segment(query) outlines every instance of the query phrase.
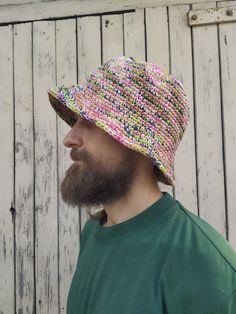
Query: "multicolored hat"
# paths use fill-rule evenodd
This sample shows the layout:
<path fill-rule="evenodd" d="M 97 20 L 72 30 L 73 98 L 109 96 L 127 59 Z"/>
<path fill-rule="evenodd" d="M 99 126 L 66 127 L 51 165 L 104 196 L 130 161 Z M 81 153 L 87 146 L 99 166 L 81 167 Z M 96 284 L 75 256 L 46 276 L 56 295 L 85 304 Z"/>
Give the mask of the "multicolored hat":
<path fill-rule="evenodd" d="M 174 160 L 176 150 L 182 138 L 189 120 L 189 108 L 186 95 L 181 82 L 173 76 L 155 64 L 138 60 L 132 57 L 121 56 L 112 59 L 102 65 L 91 74 L 85 83 L 68 87 L 64 85 L 54 88 L 48 90 L 50 103 L 57 113 L 66 123 L 72 127 L 76 121 L 75 113 L 95 124 L 113 137 L 125 146 L 142 154 L 150 158 L 153 163 L 158 167 L 166 180 L 166 184 L 175 186 L 174 169 Z"/>

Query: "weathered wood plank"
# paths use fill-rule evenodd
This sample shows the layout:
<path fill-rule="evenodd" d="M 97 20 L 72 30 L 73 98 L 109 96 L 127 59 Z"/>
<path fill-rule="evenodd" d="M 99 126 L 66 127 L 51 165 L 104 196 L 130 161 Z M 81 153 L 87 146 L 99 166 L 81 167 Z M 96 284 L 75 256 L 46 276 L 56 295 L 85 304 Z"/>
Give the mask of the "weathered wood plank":
<path fill-rule="evenodd" d="M 187 95 L 188 101 L 190 108 L 190 121 L 183 138 L 178 148 L 177 149 L 175 161 L 175 176 L 176 180 L 175 197 L 180 200 L 187 208 L 196 214 L 198 213 L 197 198 L 196 168 L 195 151 L 194 113 L 193 102 L 193 83 L 192 62 L 191 39 L 191 31 L 187 24 L 186 16 L 189 9 L 189 5 L 181 5 L 169 7 L 170 40 L 171 69 L 173 74 L 182 82 Z"/>
<path fill-rule="evenodd" d="M 161 67 L 168 71 L 169 69 L 169 45 L 168 30 L 168 26 L 167 7 L 159 8 L 148 8 L 144 11 L 146 11 L 146 24 L 147 44 L 146 42 L 147 48 L 147 61 L 155 63 Z"/>
<path fill-rule="evenodd" d="M 59 306 L 61 314 L 66 312 L 67 297 L 73 274 L 75 270 L 79 249 L 79 213 L 78 208 L 70 207 L 62 201 L 60 194 L 58 200 L 59 204 L 58 208 L 59 220 L 59 284 L 60 302 Z M 57 85 L 66 84 L 76 84 L 77 79 L 76 52 L 76 22 L 76 19 L 56 21 L 56 59 L 57 81 Z M 57 116 L 58 134 L 58 181 L 59 187 L 64 177 L 66 169 L 68 169 L 72 162 L 69 155 L 70 151 L 68 148 L 64 147 L 63 142 L 64 137 L 71 128 L 61 119 Z"/>
<path fill-rule="evenodd" d="M 5 5 L 17 5 L 38 3 L 42 2 L 46 2 L 55 1 L 53 0 L 0 0 L 0 6 Z"/>
<path fill-rule="evenodd" d="M 36 215 L 35 219 L 36 229 L 36 246 L 35 250 L 36 256 L 36 301 L 37 313 L 48 314 L 58 313 L 58 224 L 57 181 L 57 163 L 56 120 L 56 114 L 49 106 L 47 91 L 48 88 L 55 85 L 55 22 L 35 22 L 33 25 L 33 71 L 34 93 L 34 110 L 35 132 L 35 207 Z"/>
<path fill-rule="evenodd" d="M 32 95 L 32 52 L 31 23 L 16 25 L 14 28 L 14 67 L 15 89 L 15 196 L 15 201 L 17 214 L 16 219 L 15 237 L 16 241 L 16 309 L 17 313 L 33 313 L 34 299 L 34 220 L 34 167 L 33 130 Z"/>
<path fill-rule="evenodd" d="M 141 60 L 145 60 L 145 38 L 144 13 L 144 9 L 137 9 L 136 12 L 132 13 L 125 13 L 124 16 L 124 55 L 129 56 L 131 56 Z"/>
<path fill-rule="evenodd" d="M 226 235 L 225 224 L 225 196 L 224 177 L 223 156 L 222 145 L 221 104 L 219 68 L 218 42 L 217 37 L 217 25 L 205 26 L 193 27 L 194 68 L 195 90 L 196 129 L 198 177 L 199 205 L 200 216 L 208 222 L 219 231 L 222 235 Z M 193 5 L 193 9 L 198 9 L 213 7 L 216 3 L 208 3 L 210 4 Z"/>
<path fill-rule="evenodd" d="M 162 68 L 168 71 L 170 70 L 169 59 L 169 39 L 168 24 L 167 7 L 160 7 L 158 8 L 148 8 L 144 11 L 146 11 L 146 32 L 147 36 L 146 40 L 147 52 L 147 61 L 152 62 L 156 64 Z M 159 181 L 159 187 L 162 191 L 166 191 L 172 195 L 173 195 L 173 187 L 164 184 Z"/>
<path fill-rule="evenodd" d="M 120 56 L 123 55 L 123 34 L 122 19 L 122 15 L 120 14 L 118 15 L 110 15 L 102 16 L 102 25 L 103 51 L 102 62 L 104 63 L 110 59 L 114 57 Z"/>
<path fill-rule="evenodd" d="M 221 64 L 222 95 L 223 113 L 224 138 L 225 154 L 225 161 L 227 196 L 228 229 L 228 237 L 229 241 L 236 251 L 236 227 L 235 229 L 236 215 L 235 207 L 236 199 L 236 169 L 235 165 L 236 155 L 236 125 L 235 121 L 236 113 L 235 90 L 236 82 L 236 63 L 235 59 L 236 43 L 236 23 L 231 23 L 229 24 L 219 25 L 219 38 L 220 42 Z M 228 6 L 233 5 L 236 1 L 228 1 L 226 2 L 218 3 L 218 6 Z"/>
<path fill-rule="evenodd" d="M 85 17 L 77 19 L 78 54 L 77 58 L 78 66 L 78 79 L 79 83 L 83 83 L 88 77 L 97 67 L 101 65 L 102 56 L 101 55 L 101 21 L 100 17 Z M 80 209 L 80 226 L 82 231 L 83 227 L 89 216 L 86 207 Z M 92 208 L 92 212 L 95 212 L 101 208 Z"/>
<path fill-rule="evenodd" d="M 154 7 L 158 7 L 170 5 L 177 5 L 176 0 L 119 0 L 121 1 L 113 0 L 105 0 L 101 1 L 93 0 L 80 1 L 74 0 L 70 0 L 69 5 L 67 0 L 49 1 L 46 4 L 44 0 L 38 3 L 37 0 L 32 0 L 33 3 L 29 3 L 23 2 L 24 3 L 9 5 L 1 5 L 0 18 L 1 23 L 18 22 L 38 20 L 53 18 L 58 18 L 78 16 L 92 14 L 105 13 L 129 10 L 141 8 Z M 189 0 L 179 0 L 178 4 L 186 4 L 191 3 Z M 202 3 L 204 0 L 195 0 L 194 3 Z M 13 3 L 18 3 L 21 1 L 13 0 Z M 204 2 L 209 2 L 209 0 L 205 0 Z"/>
<path fill-rule="evenodd" d="M 77 19 L 78 55 L 78 79 L 79 83 L 83 83 L 88 77 L 97 67 L 101 65 L 101 44 L 100 21 L 100 17 L 86 17 Z"/>
<path fill-rule="evenodd" d="M 0 101 L 0 175 L 0 229 L 0 313 L 14 313 L 14 227 L 12 218 L 9 210 L 14 199 L 14 146 L 14 129 L 13 106 L 13 54 L 12 27 L 10 26 L 0 28 L 0 42 L 5 44 L 0 45 L 0 73 L 1 77 L 0 92 L 1 96 Z"/>

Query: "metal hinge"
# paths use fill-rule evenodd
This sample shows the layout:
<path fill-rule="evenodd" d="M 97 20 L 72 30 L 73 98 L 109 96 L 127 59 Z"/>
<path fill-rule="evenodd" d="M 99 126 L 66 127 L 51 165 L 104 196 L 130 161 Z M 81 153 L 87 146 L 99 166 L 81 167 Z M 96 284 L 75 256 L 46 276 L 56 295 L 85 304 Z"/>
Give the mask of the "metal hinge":
<path fill-rule="evenodd" d="M 236 20 L 236 5 L 231 7 L 211 8 L 207 9 L 197 10 L 192 10 L 188 12 L 188 20 L 189 26 L 194 26 L 205 25 L 216 24 L 220 23 L 235 22 Z"/>

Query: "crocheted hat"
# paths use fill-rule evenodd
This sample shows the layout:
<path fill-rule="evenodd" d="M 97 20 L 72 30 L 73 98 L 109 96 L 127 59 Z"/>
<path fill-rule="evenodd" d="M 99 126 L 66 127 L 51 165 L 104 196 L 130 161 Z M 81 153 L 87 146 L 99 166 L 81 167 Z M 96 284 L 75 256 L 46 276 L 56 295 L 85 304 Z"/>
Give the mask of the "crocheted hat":
<path fill-rule="evenodd" d="M 86 82 L 80 85 L 64 86 L 64 85 L 54 88 L 48 90 L 49 99 L 52 106 L 58 114 L 66 123 L 72 127 L 76 121 L 76 113 L 93 123 L 108 133 L 125 146 L 142 154 L 150 158 L 153 163 L 159 168 L 165 178 L 166 184 L 175 186 L 174 167 L 174 160 L 176 150 L 182 138 L 189 120 L 189 108 L 185 92 L 180 81 L 170 74 L 155 64 L 138 60 L 132 57 L 127 57 L 121 56 L 112 59 L 102 65 L 90 75 Z"/>

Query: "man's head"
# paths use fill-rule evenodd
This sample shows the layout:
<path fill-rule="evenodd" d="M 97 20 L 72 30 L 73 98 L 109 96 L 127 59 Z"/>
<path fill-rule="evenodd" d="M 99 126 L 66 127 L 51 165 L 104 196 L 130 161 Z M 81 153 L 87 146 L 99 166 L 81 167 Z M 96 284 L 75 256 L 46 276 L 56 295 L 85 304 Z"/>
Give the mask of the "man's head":
<path fill-rule="evenodd" d="M 144 184 L 151 180 L 155 181 L 153 168 L 154 166 L 150 160 L 146 157 L 137 152 L 130 150 L 94 124 L 78 116 L 76 122 L 64 139 L 64 145 L 71 149 L 70 155 L 74 162 L 66 172 L 66 175 L 61 185 L 61 192 L 63 200 L 70 205 L 75 206 L 98 206 L 111 203 L 118 200 L 126 195 L 132 187 L 133 182 L 138 175 Z"/>
<path fill-rule="evenodd" d="M 189 109 L 186 96 L 181 82 L 155 64 L 137 60 L 131 57 L 127 58 L 122 56 L 110 60 L 93 72 L 84 84 L 70 87 L 62 86 L 48 91 L 51 104 L 60 117 L 66 121 L 72 128 L 71 133 L 76 129 L 78 115 L 96 130 L 102 136 L 96 140 L 96 147 L 100 146 L 99 141 L 108 140 L 105 145 L 101 145 L 100 156 L 93 151 L 92 147 L 72 150 L 72 155 L 78 155 L 86 159 L 91 170 L 88 175 L 89 168 L 84 168 L 84 161 L 70 169 L 83 172 L 84 178 L 89 175 L 92 183 L 92 178 L 103 175 L 110 174 L 113 180 L 118 174 L 116 170 L 122 175 L 119 180 L 125 179 L 128 188 L 135 171 L 136 163 L 131 161 L 137 155 L 150 166 L 155 169 L 155 173 L 161 182 L 174 186 L 174 158 L 176 150 L 182 138 L 189 119 Z M 107 151 L 105 147 L 110 143 L 113 148 Z M 102 190 L 102 176 L 100 182 Z M 95 187 L 90 185 L 90 190 Z M 94 143 L 92 136 L 90 140 Z M 111 155 L 113 161 L 111 165 Z"/>

